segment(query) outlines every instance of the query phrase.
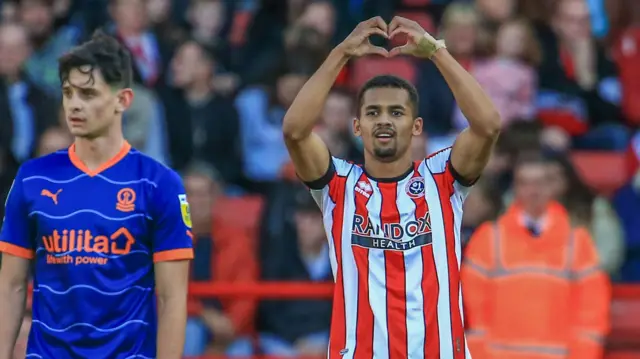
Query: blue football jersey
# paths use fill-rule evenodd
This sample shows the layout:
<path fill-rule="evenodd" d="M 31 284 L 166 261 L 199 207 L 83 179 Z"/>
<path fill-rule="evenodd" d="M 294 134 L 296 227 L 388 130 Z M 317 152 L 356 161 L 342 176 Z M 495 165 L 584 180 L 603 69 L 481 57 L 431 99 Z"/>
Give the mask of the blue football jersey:
<path fill-rule="evenodd" d="M 154 358 L 156 354 L 157 317 L 155 303 L 154 262 L 193 259 L 190 212 L 184 188 L 178 174 L 126 144 L 118 154 L 99 169 L 91 171 L 75 156 L 74 147 L 29 161 L 22 165 L 10 191 L 6 204 L 5 218 L 0 233 L 0 251 L 33 260 L 33 318 L 27 351 L 28 357 L 51 359 L 82 358 Z"/>

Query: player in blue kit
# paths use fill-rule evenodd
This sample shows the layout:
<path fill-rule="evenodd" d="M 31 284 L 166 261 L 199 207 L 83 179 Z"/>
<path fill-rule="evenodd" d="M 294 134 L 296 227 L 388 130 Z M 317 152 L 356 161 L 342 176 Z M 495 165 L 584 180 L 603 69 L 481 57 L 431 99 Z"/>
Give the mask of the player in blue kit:
<path fill-rule="evenodd" d="M 179 359 L 183 350 L 186 320 L 189 260 L 193 258 L 189 208 L 181 180 L 175 172 L 132 148 L 122 137 L 122 115 L 133 101 L 131 57 L 115 39 L 99 33 L 90 41 L 74 49 L 58 61 L 67 126 L 76 139 L 70 148 L 27 162 L 21 166 L 8 197 L 0 238 L 0 249 L 3 253 L 0 285 L 0 359 L 9 359 L 22 321 L 29 269 L 33 267 L 33 320 L 27 348 L 27 358 L 62 359 L 73 358 L 104 359 L 144 358 Z"/>

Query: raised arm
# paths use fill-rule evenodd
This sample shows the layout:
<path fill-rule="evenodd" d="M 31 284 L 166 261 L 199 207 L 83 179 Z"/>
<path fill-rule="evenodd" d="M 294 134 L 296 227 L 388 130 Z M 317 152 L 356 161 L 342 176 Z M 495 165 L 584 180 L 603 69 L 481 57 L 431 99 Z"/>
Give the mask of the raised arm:
<path fill-rule="evenodd" d="M 387 49 L 374 46 L 369 42 L 370 35 L 377 34 L 387 38 L 387 25 L 379 16 L 360 23 L 344 41 L 334 49 L 316 72 L 307 82 L 300 91 L 284 117 L 283 126 L 284 139 L 297 173 L 301 180 L 308 182 L 313 182 L 322 178 L 330 166 L 330 156 L 327 147 L 318 135 L 314 134 L 312 130 L 324 105 L 327 96 L 339 73 L 350 58 L 372 54 L 388 56 Z"/>
<path fill-rule="evenodd" d="M 391 50 L 390 55 L 410 54 L 418 57 L 431 59 L 444 77 L 452 92 L 459 107 L 469 123 L 469 127 L 462 132 L 456 140 L 452 150 L 450 164 L 460 177 L 469 183 L 473 183 L 480 175 L 487 163 L 500 131 L 501 124 L 499 113 L 488 96 L 482 89 L 479 84 L 453 57 L 447 50 L 443 41 L 435 39 L 414 21 L 399 17 L 395 17 L 389 25 L 390 37 L 403 33 L 408 35 L 409 41 L 406 45 Z"/>

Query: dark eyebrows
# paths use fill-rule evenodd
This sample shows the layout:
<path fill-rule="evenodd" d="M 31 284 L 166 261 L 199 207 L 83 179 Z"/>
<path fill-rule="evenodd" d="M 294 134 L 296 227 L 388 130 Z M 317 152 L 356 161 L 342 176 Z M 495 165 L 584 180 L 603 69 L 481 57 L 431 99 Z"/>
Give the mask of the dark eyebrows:
<path fill-rule="evenodd" d="M 70 84 L 69 82 L 65 82 L 62 86 L 62 91 L 70 91 L 75 89 L 76 90 L 81 92 L 82 93 L 96 93 L 99 91 L 93 87 L 84 87 L 76 85 Z"/>
<path fill-rule="evenodd" d="M 394 105 L 390 105 L 389 108 L 392 110 L 400 110 L 405 111 L 406 109 L 407 108 L 403 105 L 395 104 Z"/>
<path fill-rule="evenodd" d="M 378 110 L 382 108 L 386 107 L 390 110 L 399 110 L 406 111 L 407 107 L 403 105 L 399 104 L 393 104 L 388 106 L 384 106 L 376 104 L 371 104 L 373 105 L 367 105 L 364 110 Z"/>

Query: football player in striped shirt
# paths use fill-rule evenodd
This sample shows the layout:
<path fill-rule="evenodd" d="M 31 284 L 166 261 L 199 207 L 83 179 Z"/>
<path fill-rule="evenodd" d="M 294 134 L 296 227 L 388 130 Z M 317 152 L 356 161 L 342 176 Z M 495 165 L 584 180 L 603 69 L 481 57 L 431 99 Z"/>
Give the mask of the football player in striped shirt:
<path fill-rule="evenodd" d="M 459 273 L 462 205 L 470 187 L 480 175 L 487 162 L 500 130 L 500 120 L 497 110 L 472 76 L 449 54 L 443 41 L 435 39 L 415 22 L 398 16 L 388 24 L 377 17 L 361 23 L 330 55 L 302 89 L 285 116 L 283 130 L 287 146 L 299 177 L 306 183 L 322 210 L 330 247 L 335 286 L 329 353 L 330 359 L 390 359 L 470 359 L 465 341 Z M 364 165 L 359 166 L 331 156 L 325 144 L 312 130 L 326 97 L 342 67 L 352 58 L 366 55 L 388 56 L 407 55 L 432 61 L 449 85 L 458 105 L 469 122 L 469 127 L 458 135 L 454 145 L 419 161 L 412 162 L 410 147 L 413 136 L 421 136 L 424 121 L 417 114 L 418 97 L 414 87 L 404 80 L 390 75 L 374 77 L 361 90 L 358 97 L 358 114 L 353 123 L 354 134 L 361 137 L 364 145 Z M 374 34 L 389 38 L 403 34 L 410 40 L 406 45 L 390 50 L 372 46 L 368 38 Z"/>
<path fill-rule="evenodd" d="M 63 359 L 72 358 L 110 359 L 141 358 L 180 359 L 184 344 L 189 260 L 193 257 L 188 201 L 179 176 L 172 170 L 132 148 L 123 138 L 122 115 L 133 101 L 131 56 L 114 38 L 98 33 L 91 40 L 73 49 L 58 61 L 67 126 L 75 139 L 71 147 L 27 162 L 21 166 L 9 194 L 0 236 L 0 250 L 3 255 L 0 284 L 0 359 L 9 359 L 17 337 L 24 312 L 29 268 L 33 268 L 32 325 L 27 344 L 27 358 Z"/>

